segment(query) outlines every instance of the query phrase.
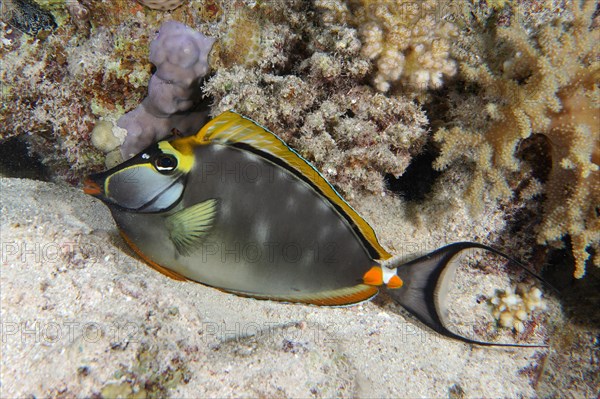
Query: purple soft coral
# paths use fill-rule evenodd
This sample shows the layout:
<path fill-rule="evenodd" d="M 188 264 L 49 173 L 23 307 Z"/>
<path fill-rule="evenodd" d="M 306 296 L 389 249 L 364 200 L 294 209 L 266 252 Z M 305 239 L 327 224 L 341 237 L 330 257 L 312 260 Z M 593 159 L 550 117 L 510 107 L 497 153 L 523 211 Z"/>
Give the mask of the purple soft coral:
<path fill-rule="evenodd" d="M 184 134 L 193 134 L 206 122 L 207 112 L 194 110 L 201 96 L 200 81 L 208 72 L 208 55 L 215 40 L 204 35 L 178 22 L 168 21 L 161 26 L 157 36 L 150 45 L 150 61 L 156 66 L 157 70 L 150 80 L 148 88 L 148 95 L 137 108 L 121 117 L 117 123 L 119 127 L 126 129 L 128 133 L 121 148 L 123 158 L 128 159 L 156 141 L 170 134 L 173 128 Z"/>

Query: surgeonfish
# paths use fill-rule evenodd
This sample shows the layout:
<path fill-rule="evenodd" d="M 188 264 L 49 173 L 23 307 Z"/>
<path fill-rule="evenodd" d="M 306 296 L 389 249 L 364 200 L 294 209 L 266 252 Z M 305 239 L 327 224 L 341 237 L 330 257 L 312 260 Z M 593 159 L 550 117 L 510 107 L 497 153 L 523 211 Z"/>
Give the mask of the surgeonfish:
<path fill-rule="evenodd" d="M 383 288 L 391 297 L 425 324 L 443 335 L 468 342 L 491 345 L 529 346 L 480 342 L 456 334 L 449 330 L 445 302 L 448 285 L 462 252 L 478 247 L 508 258 L 492 248 L 480 244 L 463 242 L 448 245 L 424 257 L 402 264 L 380 245 L 373 229 L 336 191 L 330 183 L 307 161 L 275 135 L 255 122 L 229 110 L 209 122 L 196 135 L 157 142 L 136 156 L 105 172 L 92 175 L 86 180 L 84 191 L 100 199 L 108 206 L 124 240 L 147 264 L 170 277 L 181 280 L 191 280 L 232 293 L 253 298 L 332 306 L 350 305 L 371 299 Z"/>

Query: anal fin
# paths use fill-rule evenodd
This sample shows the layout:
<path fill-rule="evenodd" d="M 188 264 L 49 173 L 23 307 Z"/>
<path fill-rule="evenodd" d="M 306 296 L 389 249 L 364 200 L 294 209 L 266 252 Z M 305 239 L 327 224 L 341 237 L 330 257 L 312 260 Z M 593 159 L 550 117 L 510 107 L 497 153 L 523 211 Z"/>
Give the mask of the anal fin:
<path fill-rule="evenodd" d="M 360 284 L 350 287 L 312 293 L 285 294 L 281 295 L 269 295 L 225 289 L 220 289 L 223 291 L 246 297 L 267 300 L 272 300 L 286 302 L 310 304 L 322 306 L 342 306 L 351 305 L 366 301 L 374 297 L 379 291 L 377 287 L 371 286 L 364 284 Z"/>

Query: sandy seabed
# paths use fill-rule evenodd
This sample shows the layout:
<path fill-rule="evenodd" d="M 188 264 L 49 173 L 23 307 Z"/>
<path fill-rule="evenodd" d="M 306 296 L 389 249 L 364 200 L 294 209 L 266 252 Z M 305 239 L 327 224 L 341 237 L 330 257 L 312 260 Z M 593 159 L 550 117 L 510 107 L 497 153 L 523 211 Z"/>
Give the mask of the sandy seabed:
<path fill-rule="evenodd" d="M 476 347 L 440 337 L 405 317 L 392 302 L 383 298 L 343 309 L 287 304 L 242 298 L 196 283 L 173 281 L 143 264 L 124 245 L 105 205 L 73 188 L 32 180 L 1 178 L 1 225 L 2 259 L 1 269 L 2 355 L 0 396 L 4 398 L 22 397 L 159 396 L 182 397 L 486 397 L 536 397 L 529 371 L 547 350 L 535 349 Z M 366 205 L 370 219 L 385 219 L 377 216 L 379 200 Z M 389 235 L 390 227 L 383 226 L 384 238 Z"/>

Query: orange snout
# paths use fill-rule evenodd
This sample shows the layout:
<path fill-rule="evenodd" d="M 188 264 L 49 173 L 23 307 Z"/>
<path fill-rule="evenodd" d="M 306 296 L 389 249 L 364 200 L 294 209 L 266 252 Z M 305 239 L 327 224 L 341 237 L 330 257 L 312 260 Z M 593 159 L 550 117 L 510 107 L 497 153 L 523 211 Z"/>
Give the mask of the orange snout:
<path fill-rule="evenodd" d="M 84 186 L 83 190 L 85 194 L 92 195 L 99 195 L 103 192 L 102 191 L 101 187 L 94 181 L 88 178 L 84 182 Z"/>

